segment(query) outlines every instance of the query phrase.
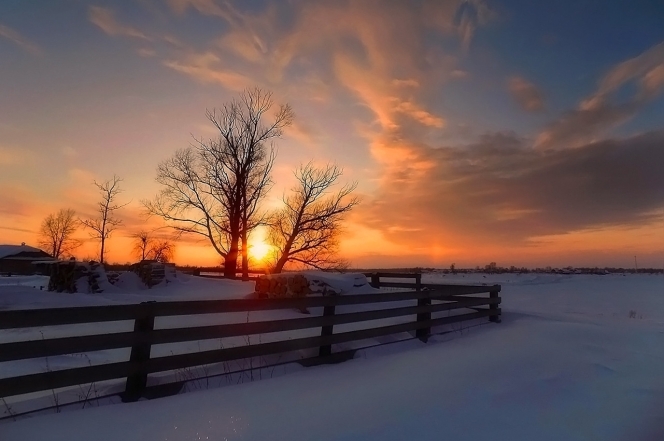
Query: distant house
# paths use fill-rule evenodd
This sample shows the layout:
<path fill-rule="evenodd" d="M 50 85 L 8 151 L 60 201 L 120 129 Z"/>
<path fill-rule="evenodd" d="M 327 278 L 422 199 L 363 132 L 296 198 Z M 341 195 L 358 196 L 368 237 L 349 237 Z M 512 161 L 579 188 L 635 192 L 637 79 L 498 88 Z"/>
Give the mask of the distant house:
<path fill-rule="evenodd" d="M 0 274 L 9 274 L 28 275 L 37 273 L 37 267 L 32 263 L 38 261 L 51 261 L 55 260 L 47 253 L 37 248 L 31 247 L 24 244 L 19 245 L 0 245 Z"/>

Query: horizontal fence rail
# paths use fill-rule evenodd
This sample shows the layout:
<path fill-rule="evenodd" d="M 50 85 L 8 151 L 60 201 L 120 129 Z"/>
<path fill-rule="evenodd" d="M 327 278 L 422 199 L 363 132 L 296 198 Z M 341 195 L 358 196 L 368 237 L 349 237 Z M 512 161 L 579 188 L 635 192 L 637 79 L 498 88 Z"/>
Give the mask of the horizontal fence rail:
<path fill-rule="evenodd" d="M 0 344 L 0 362 L 9 362 L 28 359 L 113 349 L 131 348 L 130 360 L 90 366 L 64 369 L 0 379 L 0 398 L 109 380 L 127 378 L 122 401 L 135 401 L 145 394 L 148 374 L 211 364 L 317 348 L 319 361 L 324 362 L 332 357 L 332 345 L 414 331 L 417 338 L 426 342 L 433 327 L 482 318 L 500 322 L 500 285 L 469 286 L 421 284 L 421 274 L 370 273 L 373 287 L 403 288 L 409 291 L 389 291 L 370 294 L 280 299 L 240 299 L 166 302 L 148 302 L 140 304 L 8 311 L 0 311 L 0 329 L 11 329 L 117 321 L 134 321 L 133 331 L 5 343 Z M 155 329 L 155 318 L 160 317 L 291 309 L 302 310 L 306 308 L 324 308 L 321 316 L 190 327 Z M 300 330 L 320 327 L 320 335 L 287 339 L 259 344 L 156 357 L 151 357 L 151 347 L 155 345 Z M 415 321 L 342 332 L 334 332 L 335 326 L 404 316 L 416 316 Z M 335 309 L 340 306 L 381 304 L 414 301 L 413 305 L 363 311 L 338 313 Z M 430 317 L 434 313 L 463 309 L 474 311 L 437 318 Z M 384 282 L 380 278 L 414 278 L 416 283 Z M 480 297 L 471 294 L 486 294 Z"/>

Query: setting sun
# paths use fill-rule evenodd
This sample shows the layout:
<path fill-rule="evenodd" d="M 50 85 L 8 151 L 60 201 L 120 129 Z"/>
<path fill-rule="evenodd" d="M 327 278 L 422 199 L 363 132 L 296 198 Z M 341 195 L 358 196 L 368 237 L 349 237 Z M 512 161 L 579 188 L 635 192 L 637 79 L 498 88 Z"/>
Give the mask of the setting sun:
<path fill-rule="evenodd" d="M 249 254 L 252 259 L 256 261 L 261 261 L 265 259 L 270 251 L 272 247 L 271 246 L 262 241 L 257 241 L 250 244 L 249 250 Z"/>

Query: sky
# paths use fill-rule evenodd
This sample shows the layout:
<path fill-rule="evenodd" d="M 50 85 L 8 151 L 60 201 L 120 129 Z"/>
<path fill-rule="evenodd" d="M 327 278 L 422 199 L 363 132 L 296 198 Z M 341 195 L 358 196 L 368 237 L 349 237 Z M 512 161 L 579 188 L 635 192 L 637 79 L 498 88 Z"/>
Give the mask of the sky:
<path fill-rule="evenodd" d="M 585 0 L 546 2 L 523 0 L 452 0 L 224 1 L 218 0 L 36 1 L 2 0 L 0 4 L 0 243 L 35 243 L 42 218 L 61 208 L 74 208 L 81 217 L 92 215 L 97 197 L 93 182 L 121 176 L 124 226 L 108 241 L 108 261 L 131 262 L 131 235 L 142 229 L 160 227 L 157 219 L 145 217 L 141 202 L 160 191 L 155 179 L 157 165 L 191 143 L 192 136 L 210 138 L 216 136 L 204 113 L 229 101 L 245 88 L 257 86 L 274 92 L 275 102 L 291 104 L 296 120 L 277 143 L 278 154 L 268 206 L 274 206 L 294 183 L 292 170 L 300 164 L 334 162 L 344 168 L 343 182 L 357 181 L 362 202 L 347 219 L 340 252 L 356 267 L 450 266 L 471 267 L 495 262 L 504 266 L 634 266 L 663 267 L 664 255 L 664 4 L 659 0 Z M 211 265 L 221 261 L 209 245 L 185 237 L 177 245 L 176 260 L 180 264 Z M 78 252 L 83 257 L 94 256 L 95 244 L 89 240 Z"/>

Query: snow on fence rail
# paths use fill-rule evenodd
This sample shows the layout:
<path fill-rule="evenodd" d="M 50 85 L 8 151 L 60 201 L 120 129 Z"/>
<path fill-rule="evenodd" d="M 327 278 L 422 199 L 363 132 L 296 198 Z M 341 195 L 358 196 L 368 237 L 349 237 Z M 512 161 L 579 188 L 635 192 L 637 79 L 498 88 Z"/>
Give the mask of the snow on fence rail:
<path fill-rule="evenodd" d="M 415 331 L 417 338 L 426 341 L 433 327 L 486 317 L 492 322 L 500 322 L 500 285 L 485 285 L 481 286 L 421 284 L 421 275 L 385 273 L 371 273 L 374 287 L 397 287 L 409 290 L 353 295 L 276 299 L 241 299 L 163 302 L 148 302 L 139 304 L 27 310 L 0 311 L 0 329 L 8 329 L 134 320 L 134 331 L 6 343 L 0 344 L 0 362 L 5 362 L 110 349 L 131 348 L 130 360 L 104 364 L 58 370 L 0 379 L 0 394 L 2 398 L 116 379 L 126 378 L 125 390 L 120 395 L 124 401 L 133 401 L 150 394 L 150 389 L 164 386 L 146 386 L 149 374 L 249 358 L 280 354 L 298 350 L 318 348 L 318 355 L 304 360 L 311 364 L 335 362 L 350 358 L 342 353 L 332 354 L 332 345 L 379 337 L 397 333 Z M 324 308 L 321 316 L 179 328 L 155 329 L 155 318 L 160 317 L 237 312 L 313 308 Z M 252 345 L 157 357 L 150 356 L 152 345 L 300 330 L 320 327 L 320 336 L 294 338 Z M 409 315 L 417 316 L 415 321 L 336 333 L 333 326 Z M 416 305 L 355 312 L 335 313 L 336 306 L 376 304 L 416 300 Z M 432 319 L 431 313 L 470 308 L 473 312 Z M 381 278 L 416 278 L 416 283 L 381 282 Z M 167 385 L 173 393 L 180 392 L 176 382 Z M 468 295 L 489 293 L 482 297 Z"/>

